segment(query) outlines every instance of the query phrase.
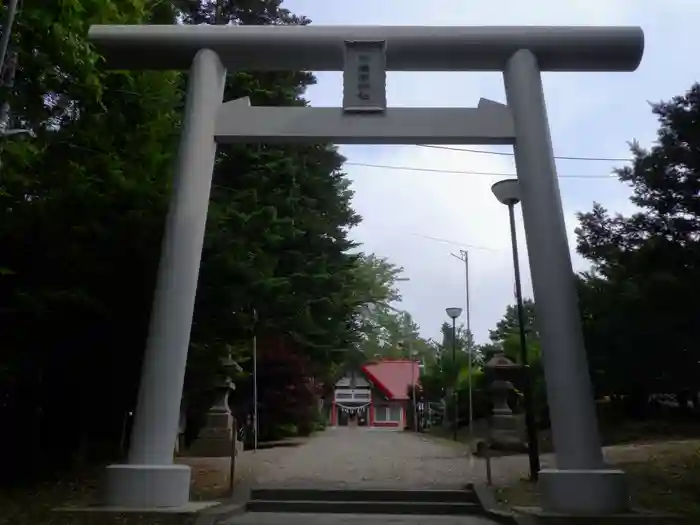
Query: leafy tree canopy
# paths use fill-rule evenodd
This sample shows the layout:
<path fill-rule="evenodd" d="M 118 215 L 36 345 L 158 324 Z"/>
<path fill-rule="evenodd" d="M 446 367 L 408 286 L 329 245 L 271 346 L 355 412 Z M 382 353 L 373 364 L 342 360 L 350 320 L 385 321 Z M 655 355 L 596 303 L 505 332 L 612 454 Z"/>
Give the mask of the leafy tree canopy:
<path fill-rule="evenodd" d="M 601 390 L 607 393 L 627 394 L 644 401 L 650 393 L 695 391 L 699 368 L 696 344 L 699 335 L 697 296 L 700 291 L 700 196 L 700 86 L 696 84 L 684 95 L 651 106 L 659 122 L 656 143 L 647 150 L 636 143 L 631 143 L 632 163 L 616 171 L 618 178 L 633 188 L 631 200 L 640 210 L 628 216 L 613 215 L 596 203 L 591 212 L 579 214 L 580 225 L 577 232 L 577 250 L 594 264 L 594 271 L 581 277 L 580 283 L 582 310 L 592 371 Z"/>
<path fill-rule="evenodd" d="M 489 331 L 489 337 L 493 343 L 501 343 L 513 334 L 519 333 L 519 324 L 517 305 L 507 305 L 506 311 L 503 317 L 497 324 L 495 329 Z M 533 300 L 529 298 L 524 298 L 523 305 L 526 332 L 530 338 L 539 339 L 539 333 L 537 329 L 536 322 L 535 305 Z"/>
<path fill-rule="evenodd" d="M 65 465 L 74 455 L 113 458 L 118 452 L 127 414 L 134 409 L 141 359 L 146 339 L 164 221 L 171 192 L 171 171 L 177 147 L 187 74 L 175 72 L 107 72 L 85 36 L 91 23 L 139 24 L 160 23 L 307 24 L 309 20 L 291 13 L 274 0 L 219 1 L 67 0 L 61 2 L 23 3 L 13 28 L 11 54 L 17 53 L 15 83 L 0 93 L 11 107 L 11 127 L 32 129 L 35 136 L 9 136 L 0 141 L 0 270 L 0 292 L 4 299 L 0 317 L 4 351 L 0 365 L 0 414 L 4 428 L 2 448 L 23 461 L 2 470 L 11 480 L 18 472 L 31 473 L 32 461 L 39 468 Z M 340 359 L 333 350 L 357 344 L 357 298 L 368 290 L 360 278 L 362 265 L 347 232 L 361 220 L 351 207 L 352 192 L 342 169 L 343 159 L 332 145 L 275 146 L 258 144 L 221 146 L 217 157 L 197 297 L 185 389 L 190 405 L 206 411 L 212 388 L 223 373 L 219 360 L 229 353 L 249 368 L 253 332 L 263 341 L 289 340 L 300 364 L 297 374 L 318 374 Z M 226 100 L 249 95 L 256 105 L 303 105 L 305 89 L 316 81 L 309 72 L 234 72 L 227 77 Z M 392 290 L 369 290 L 369 299 L 392 300 Z"/>

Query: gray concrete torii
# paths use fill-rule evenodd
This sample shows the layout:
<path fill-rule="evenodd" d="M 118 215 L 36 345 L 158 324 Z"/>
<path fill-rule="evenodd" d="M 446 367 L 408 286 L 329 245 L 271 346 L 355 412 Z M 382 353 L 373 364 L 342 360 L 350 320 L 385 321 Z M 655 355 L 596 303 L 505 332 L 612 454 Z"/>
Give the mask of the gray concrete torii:
<path fill-rule="evenodd" d="M 497 27 L 175 26 L 92 26 L 89 36 L 111 69 L 190 69 L 188 92 L 172 201 L 168 214 L 128 464 L 108 466 L 106 504 L 131 507 L 179 507 L 189 501 L 190 469 L 173 463 L 173 453 L 217 142 L 288 142 L 480 144 L 513 144 L 541 338 L 557 468 L 540 471 L 545 506 L 550 510 L 571 513 L 619 512 L 628 506 L 624 473 L 604 466 L 577 302 L 577 298 L 541 80 L 542 71 L 634 71 L 641 61 L 644 44 L 643 30 L 635 27 Z M 344 71 L 344 108 L 256 108 L 246 98 L 222 104 L 226 70 L 277 70 Z M 385 71 L 502 71 L 508 106 L 482 99 L 476 109 L 386 108 Z"/>

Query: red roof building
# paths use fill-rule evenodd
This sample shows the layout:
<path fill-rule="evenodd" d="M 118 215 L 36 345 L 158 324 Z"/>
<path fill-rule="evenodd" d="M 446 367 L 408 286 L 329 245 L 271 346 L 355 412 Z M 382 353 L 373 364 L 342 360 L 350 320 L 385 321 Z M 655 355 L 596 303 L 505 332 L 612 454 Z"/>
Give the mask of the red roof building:
<path fill-rule="evenodd" d="M 410 394 L 413 385 L 420 389 L 420 362 L 404 359 L 387 359 L 366 363 L 357 371 L 349 370 L 335 385 L 334 396 L 330 411 L 330 422 L 332 426 L 363 426 L 401 430 L 405 428 L 407 423 L 407 410 L 413 400 Z"/>
<path fill-rule="evenodd" d="M 420 373 L 419 362 L 410 360 L 384 360 L 368 363 L 362 366 L 362 371 L 370 382 L 390 400 L 405 400 L 409 399 L 409 388 L 415 383 L 418 387 L 420 383 Z"/>

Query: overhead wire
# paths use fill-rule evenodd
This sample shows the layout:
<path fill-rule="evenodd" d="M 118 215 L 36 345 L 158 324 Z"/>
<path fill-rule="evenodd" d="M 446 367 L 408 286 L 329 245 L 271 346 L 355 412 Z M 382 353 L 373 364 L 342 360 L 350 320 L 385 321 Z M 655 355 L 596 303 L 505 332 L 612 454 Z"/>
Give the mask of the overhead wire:
<path fill-rule="evenodd" d="M 480 176 L 503 177 L 516 177 L 517 173 L 483 172 L 467 170 L 456 170 L 433 168 L 424 168 L 412 166 L 402 166 L 354 162 L 347 161 L 343 164 L 353 166 L 392 170 L 411 171 L 437 173 L 459 174 Z M 514 152 L 492 151 L 488 150 L 456 147 L 440 145 L 417 144 L 418 147 L 477 154 L 514 157 Z M 571 156 L 555 155 L 554 158 L 560 160 L 588 161 L 609 162 L 632 162 L 632 158 L 612 157 L 578 156 Z M 612 174 L 608 175 L 572 175 L 566 174 L 557 176 L 563 179 L 596 179 L 617 180 Z"/>
<path fill-rule="evenodd" d="M 514 156 L 514 152 L 501 152 L 477 149 L 452 147 L 450 146 L 435 145 L 419 144 L 418 147 L 438 149 L 461 152 L 490 155 L 503 156 Z M 555 154 L 554 159 L 565 160 L 588 161 L 619 162 L 630 162 L 634 159 L 628 158 L 600 157 L 572 156 L 556 156 Z"/>
<path fill-rule="evenodd" d="M 422 234 L 415 233 L 411 233 L 411 235 L 416 237 L 443 243 L 470 249 L 481 250 L 495 252 L 501 251 L 500 250 L 488 247 L 475 245 L 441 238 Z"/>
<path fill-rule="evenodd" d="M 484 172 L 464 170 L 453 170 L 433 168 L 425 168 L 410 166 L 402 166 L 378 164 L 355 162 L 350 162 L 346 161 L 344 165 L 392 170 L 412 171 L 421 172 L 456 174 L 497 177 L 517 177 L 517 173 L 491 172 Z M 559 175 L 558 178 L 569 179 L 596 179 L 617 180 L 614 176 L 610 175 Z"/>

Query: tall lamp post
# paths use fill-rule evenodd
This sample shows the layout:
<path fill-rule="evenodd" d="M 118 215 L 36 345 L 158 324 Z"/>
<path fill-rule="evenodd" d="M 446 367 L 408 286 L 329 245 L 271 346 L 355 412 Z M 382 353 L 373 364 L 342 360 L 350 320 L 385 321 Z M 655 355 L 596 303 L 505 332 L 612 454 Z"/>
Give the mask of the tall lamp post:
<path fill-rule="evenodd" d="M 499 201 L 508 207 L 513 258 L 520 343 L 520 358 L 525 380 L 524 389 L 525 412 L 528 441 L 528 449 L 531 481 L 537 481 L 540 467 L 538 444 L 531 376 L 527 353 L 526 329 L 521 286 L 519 261 L 516 232 L 514 207 L 520 200 L 519 184 L 517 179 L 506 179 L 492 185 L 492 192 Z"/>
<path fill-rule="evenodd" d="M 452 320 L 452 359 L 454 370 L 453 390 L 452 393 L 454 406 L 453 413 L 453 440 L 457 441 L 458 410 L 457 389 L 458 370 L 456 360 L 456 319 L 462 314 L 462 309 L 458 307 L 450 307 L 445 310 L 447 314 Z"/>

